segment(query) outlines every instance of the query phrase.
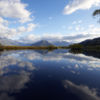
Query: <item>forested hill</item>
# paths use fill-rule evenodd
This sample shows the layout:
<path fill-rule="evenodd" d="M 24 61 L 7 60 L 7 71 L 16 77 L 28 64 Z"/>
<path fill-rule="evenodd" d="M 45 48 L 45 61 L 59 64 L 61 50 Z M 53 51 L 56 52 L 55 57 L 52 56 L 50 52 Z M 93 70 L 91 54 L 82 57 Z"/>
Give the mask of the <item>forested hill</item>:
<path fill-rule="evenodd" d="M 97 46 L 95 45 L 99 46 L 98 45 L 100 46 L 100 37 L 98 38 L 93 39 L 89 40 L 86 40 L 80 43 L 81 45 L 88 46 Z"/>

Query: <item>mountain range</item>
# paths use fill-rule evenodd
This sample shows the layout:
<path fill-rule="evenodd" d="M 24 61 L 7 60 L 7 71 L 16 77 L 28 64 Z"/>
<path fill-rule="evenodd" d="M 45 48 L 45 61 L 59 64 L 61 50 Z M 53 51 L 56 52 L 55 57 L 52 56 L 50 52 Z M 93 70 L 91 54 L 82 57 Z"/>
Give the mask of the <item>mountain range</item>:
<path fill-rule="evenodd" d="M 17 41 L 5 38 L 0 38 L 0 44 L 7 46 L 8 45 L 18 45 L 16 46 L 21 45 L 23 44 Z"/>
<path fill-rule="evenodd" d="M 10 46 L 9 45 L 24 46 L 52 46 L 50 45 L 59 46 L 67 46 L 71 44 L 72 44 L 72 43 L 64 41 L 56 41 L 50 42 L 46 40 L 42 40 L 34 43 L 26 43 L 28 44 L 20 42 L 13 40 L 5 38 L 0 38 L 0 44 L 8 46 L 6 45 Z M 91 46 L 100 45 L 100 37 L 92 39 L 91 39 L 80 42 L 79 44 L 86 46 Z"/>
<path fill-rule="evenodd" d="M 0 44 L 8 46 L 6 45 L 10 46 L 9 45 L 24 46 L 48 46 L 52 45 L 59 46 L 67 46 L 71 44 L 70 42 L 62 41 L 56 41 L 50 42 L 46 40 L 42 40 L 34 43 L 26 43 L 28 44 L 20 42 L 13 40 L 5 38 L 0 38 Z"/>
<path fill-rule="evenodd" d="M 71 43 L 72 45 L 72 43 L 64 41 L 55 41 L 51 43 L 56 46 L 69 46 Z"/>

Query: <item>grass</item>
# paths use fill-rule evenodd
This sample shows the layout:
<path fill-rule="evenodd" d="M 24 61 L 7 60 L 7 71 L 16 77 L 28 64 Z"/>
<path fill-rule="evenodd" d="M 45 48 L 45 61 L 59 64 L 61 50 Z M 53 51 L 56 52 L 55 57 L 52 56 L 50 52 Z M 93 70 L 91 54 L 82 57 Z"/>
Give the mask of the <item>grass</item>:
<path fill-rule="evenodd" d="M 56 47 L 58 46 L 39 46 L 41 47 L 35 46 L 0 46 L 0 51 L 7 50 L 24 50 L 28 49 L 39 50 L 43 50 L 47 49 L 48 50 L 61 49 L 70 49 L 71 52 L 77 52 L 75 53 L 80 52 L 81 52 L 81 53 L 85 51 L 89 51 L 87 52 L 91 51 L 96 52 L 100 52 L 100 45 L 98 46 L 85 46 L 78 44 L 72 44 L 74 45 L 66 46 L 62 46 Z"/>
<path fill-rule="evenodd" d="M 54 46 L 44 46 L 46 47 L 40 46 L 41 47 L 33 46 L 0 46 L 0 50 L 2 51 L 3 50 L 19 50 L 32 49 L 36 49 L 34 50 L 38 49 L 36 50 L 40 49 L 44 50 L 45 49 L 51 50 L 54 49 L 58 49 L 58 47 Z"/>

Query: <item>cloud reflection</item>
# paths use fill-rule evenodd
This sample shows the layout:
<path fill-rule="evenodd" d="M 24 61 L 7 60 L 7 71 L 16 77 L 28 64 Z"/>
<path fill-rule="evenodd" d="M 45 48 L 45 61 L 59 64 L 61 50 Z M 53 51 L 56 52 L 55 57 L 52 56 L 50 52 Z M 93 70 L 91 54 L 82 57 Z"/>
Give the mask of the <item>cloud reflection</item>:
<path fill-rule="evenodd" d="M 65 87 L 67 91 L 69 91 L 73 94 L 74 94 L 79 97 L 80 100 L 100 100 L 100 98 L 97 94 L 97 90 L 94 88 L 90 89 L 88 86 L 82 85 L 77 85 L 71 82 L 72 81 L 65 80 L 64 83 L 64 87 Z"/>
<path fill-rule="evenodd" d="M 21 59 L 12 54 L 7 54 L 6 52 L 0 56 L 0 100 L 15 100 L 13 96 L 10 94 L 14 93 L 18 93 L 22 90 L 21 89 L 27 88 L 26 86 L 26 82 L 27 84 L 30 80 L 30 76 L 32 73 L 32 71 L 36 69 L 34 65 L 30 62 L 26 61 L 24 61 Z"/>
<path fill-rule="evenodd" d="M 54 50 L 54 51 L 46 53 L 47 54 L 42 54 L 41 52 L 41 54 L 35 51 L 31 51 L 27 53 L 24 52 L 23 56 L 29 60 L 33 60 L 31 61 L 35 60 L 50 61 L 54 61 L 58 62 L 64 60 L 66 60 L 66 62 L 73 63 L 71 62 L 75 63 L 75 67 L 77 67 L 79 63 L 80 64 L 84 64 L 85 66 L 85 64 L 90 67 L 95 68 L 100 68 L 100 59 L 90 56 L 87 56 L 83 54 L 74 54 L 67 52 L 69 51 L 61 52 L 63 51 L 59 52 L 56 50 Z"/>
<path fill-rule="evenodd" d="M 82 54 L 74 54 L 70 53 L 65 50 L 66 51 L 57 51 L 55 50 L 51 52 L 43 52 L 43 55 L 42 52 L 33 51 L 29 50 L 30 51 L 7 51 L 2 53 L 0 57 L 0 92 L 1 92 L 0 96 L 0 100 L 14 100 L 14 97 L 11 96 L 12 93 L 20 93 L 21 90 L 25 88 L 27 88 L 26 85 L 30 80 L 30 76 L 36 68 L 33 63 L 36 61 L 41 60 L 43 63 L 52 61 L 57 62 L 57 64 L 61 63 L 63 70 L 65 67 L 70 70 L 68 70 L 68 71 L 74 74 L 78 74 L 78 76 L 81 72 L 80 71 L 81 68 L 86 68 L 86 70 L 92 71 L 94 68 L 98 70 L 99 68 L 100 70 L 100 59 L 88 56 L 86 56 Z M 64 80 L 64 86 L 67 90 L 68 89 L 77 95 L 84 100 L 100 100 L 100 99 L 97 95 L 96 89 L 90 89 L 86 86 L 81 85 L 77 85 L 71 82 L 66 80 L 65 82 Z M 64 61 L 64 64 L 61 62 Z M 81 97 L 85 97 L 85 99 L 83 98 Z"/>

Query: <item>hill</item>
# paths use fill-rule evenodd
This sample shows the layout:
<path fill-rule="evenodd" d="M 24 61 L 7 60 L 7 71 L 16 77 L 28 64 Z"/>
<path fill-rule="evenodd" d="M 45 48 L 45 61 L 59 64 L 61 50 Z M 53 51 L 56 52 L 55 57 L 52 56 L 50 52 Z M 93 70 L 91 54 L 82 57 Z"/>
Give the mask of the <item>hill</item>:
<path fill-rule="evenodd" d="M 5 38 L 0 38 L 0 44 L 7 46 L 11 45 L 15 45 L 18 46 L 23 44 L 17 41 Z"/>
<path fill-rule="evenodd" d="M 53 44 L 45 40 L 41 40 L 41 41 L 35 43 L 30 46 L 53 46 Z"/>
<path fill-rule="evenodd" d="M 99 38 L 95 38 L 90 40 L 86 40 L 80 43 L 78 43 L 84 46 L 100 46 L 100 36 Z"/>

